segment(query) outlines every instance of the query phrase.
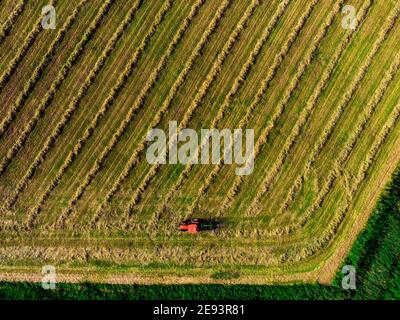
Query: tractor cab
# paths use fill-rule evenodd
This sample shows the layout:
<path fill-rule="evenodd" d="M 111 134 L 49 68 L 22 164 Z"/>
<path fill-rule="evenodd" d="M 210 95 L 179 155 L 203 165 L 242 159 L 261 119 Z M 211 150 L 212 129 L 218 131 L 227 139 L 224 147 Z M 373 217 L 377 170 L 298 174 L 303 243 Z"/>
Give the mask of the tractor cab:
<path fill-rule="evenodd" d="M 185 220 L 181 222 L 178 228 L 180 231 L 187 232 L 193 234 L 195 234 L 201 231 L 206 231 L 215 230 L 219 225 L 216 221 L 208 219 L 204 219 L 194 218 L 196 219 L 191 219 Z"/>

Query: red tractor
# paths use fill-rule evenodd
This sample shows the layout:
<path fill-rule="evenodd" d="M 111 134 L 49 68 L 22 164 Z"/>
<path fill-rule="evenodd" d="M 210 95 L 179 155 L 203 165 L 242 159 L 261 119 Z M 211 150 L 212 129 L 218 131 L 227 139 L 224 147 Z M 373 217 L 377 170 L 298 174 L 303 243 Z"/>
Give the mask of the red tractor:
<path fill-rule="evenodd" d="M 196 218 L 194 219 L 190 219 L 186 220 L 181 223 L 180 224 L 178 228 L 181 231 L 188 232 L 192 234 L 195 234 L 201 231 L 208 231 L 217 229 L 219 225 L 216 221 L 207 219 L 202 219 Z"/>

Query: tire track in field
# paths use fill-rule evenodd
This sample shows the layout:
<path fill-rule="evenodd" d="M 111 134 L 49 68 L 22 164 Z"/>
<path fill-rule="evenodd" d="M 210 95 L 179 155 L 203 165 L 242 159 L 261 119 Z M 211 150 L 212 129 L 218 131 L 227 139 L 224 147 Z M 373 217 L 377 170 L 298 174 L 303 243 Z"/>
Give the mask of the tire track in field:
<path fill-rule="evenodd" d="M 33 176 L 36 170 L 43 162 L 46 158 L 47 154 L 55 144 L 57 139 L 62 133 L 64 128 L 70 120 L 80 105 L 80 103 L 94 82 L 98 75 L 105 65 L 108 59 L 111 55 L 117 43 L 133 20 L 137 11 L 140 7 L 142 0 L 137 0 L 133 6 L 130 9 L 123 20 L 108 42 L 104 50 L 99 58 L 96 62 L 93 68 L 80 88 L 77 95 L 72 100 L 72 101 L 53 131 L 46 141 L 44 145 L 17 186 L 13 194 L 6 202 L 6 207 L 9 211 L 12 205 L 17 201 L 19 196 L 25 189 L 29 181 Z"/>
<path fill-rule="evenodd" d="M 97 30 L 103 19 L 108 13 L 110 8 L 116 0 L 107 0 L 102 6 L 96 16 L 78 44 L 62 68 L 60 72 L 36 110 L 35 113 L 26 126 L 21 134 L 7 153 L 0 163 L 0 176 L 5 172 L 11 161 L 24 144 L 47 108 L 53 100 L 58 90 L 67 77 L 71 69 L 84 51 L 86 45 L 91 39 L 93 35 Z M 17 114 L 23 106 L 40 78 L 42 72 L 49 62 L 49 60 L 54 53 L 65 34 L 66 28 L 64 32 L 60 32 L 50 48 L 33 74 L 28 83 L 7 116 L 0 125 L 0 137 L 15 118 Z M 68 30 L 69 25 L 66 25 Z"/>

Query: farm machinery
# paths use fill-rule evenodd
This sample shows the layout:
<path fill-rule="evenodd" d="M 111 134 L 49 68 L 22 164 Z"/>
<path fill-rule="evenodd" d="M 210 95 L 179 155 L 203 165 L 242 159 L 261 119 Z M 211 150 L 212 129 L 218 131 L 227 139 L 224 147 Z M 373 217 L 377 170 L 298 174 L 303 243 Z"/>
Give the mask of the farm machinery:
<path fill-rule="evenodd" d="M 187 232 L 193 234 L 195 234 L 202 231 L 209 231 L 216 230 L 220 225 L 217 221 L 209 219 L 208 219 L 194 218 L 196 219 L 191 219 L 185 220 L 180 223 L 178 228 L 180 231 Z"/>

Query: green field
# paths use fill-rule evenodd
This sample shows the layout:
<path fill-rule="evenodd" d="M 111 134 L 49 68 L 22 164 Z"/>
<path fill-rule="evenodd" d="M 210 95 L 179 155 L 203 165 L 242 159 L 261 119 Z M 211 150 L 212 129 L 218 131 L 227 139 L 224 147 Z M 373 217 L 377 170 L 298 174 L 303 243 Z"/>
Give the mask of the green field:
<path fill-rule="evenodd" d="M 59 282 L 84 282 L 154 284 L 198 284 L 225 283 L 234 284 L 311 283 L 330 284 L 368 220 L 400 160 L 400 55 L 398 40 L 400 33 L 400 2 L 381 0 L 181 0 L 129 1 L 52 0 L 57 13 L 57 29 L 42 29 L 41 10 L 48 2 L 43 0 L 1 0 L 0 16 L 0 280 L 40 281 L 42 265 L 56 265 Z M 146 160 L 146 135 L 151 128 L 168 130 L 169 121 L 177 121 L 179 128 L 255 129 L 255 165 L 252 174 L 240 177 L 234 173 L 237 166 L 221 163 L 205 165 L 151 165 Z M 223 226 L 217 231 L 193 235 L 178 233 L 176 224 L 188 217 L 206 217 L 219 219 Z M 345 4 L 354 6 L 356 14 L 353 29 L 343 28 Z"/>

